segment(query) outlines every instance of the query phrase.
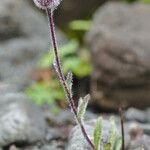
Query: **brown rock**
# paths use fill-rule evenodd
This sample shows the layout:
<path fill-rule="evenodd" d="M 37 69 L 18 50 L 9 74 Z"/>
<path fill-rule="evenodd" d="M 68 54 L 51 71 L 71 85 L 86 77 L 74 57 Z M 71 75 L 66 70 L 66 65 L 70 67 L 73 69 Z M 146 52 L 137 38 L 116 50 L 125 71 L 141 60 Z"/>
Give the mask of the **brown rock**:
<path fill-rule="evenodd" d="M 150 81 L 149 83 L 150 75 L 150 30 L 149 26 L 150 22 L 149 16 L 150 12 L 150 6 L 142 4 L 135 4 L 131 5 L 119 3 L 108 3 L 101 8 L 97 11 L 94 17 L 94 21 L 91 29 L 87 35 L 87 42 L 91 49 L 93 61 L 94 71 L 92 77 L 92 94 L 93 98 L 99 106 L 106 108 L 113 109 L 117 109 L 121 106 L 126 107 L 132 106 L 136 107 L 143 108 L 150 106 Z"/>

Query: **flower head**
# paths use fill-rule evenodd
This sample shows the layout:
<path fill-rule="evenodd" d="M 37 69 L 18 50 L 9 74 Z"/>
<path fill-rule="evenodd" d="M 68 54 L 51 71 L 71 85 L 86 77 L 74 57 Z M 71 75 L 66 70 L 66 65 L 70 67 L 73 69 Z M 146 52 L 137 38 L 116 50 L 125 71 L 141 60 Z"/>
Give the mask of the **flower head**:
<path fill-rule="evenodd" d="M 51 9 L 54 9 L 59 5 L 61 0 L 33 0 L 36 6 L 41 9 L 49 9 L 47 8 Z"/>

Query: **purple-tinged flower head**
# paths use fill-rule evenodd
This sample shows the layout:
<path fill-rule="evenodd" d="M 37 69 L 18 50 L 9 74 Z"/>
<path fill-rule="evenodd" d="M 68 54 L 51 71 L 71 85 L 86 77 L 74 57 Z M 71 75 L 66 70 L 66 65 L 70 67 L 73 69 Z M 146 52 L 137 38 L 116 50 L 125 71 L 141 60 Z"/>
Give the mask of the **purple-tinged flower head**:
<path fill-rule="evenodd" d="M 33 0 L 35 4 L 38 8 L 46 10 L 47 9 L 53 9 L 57 8 L 57 7 L 60 3 L 61 0 Z"/>

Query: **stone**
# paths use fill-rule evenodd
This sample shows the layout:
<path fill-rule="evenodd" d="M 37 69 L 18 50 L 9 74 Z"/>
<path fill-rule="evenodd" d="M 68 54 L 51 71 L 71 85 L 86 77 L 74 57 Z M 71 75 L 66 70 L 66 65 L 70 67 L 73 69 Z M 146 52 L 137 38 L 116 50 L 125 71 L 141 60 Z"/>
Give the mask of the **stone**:
<path fill-rule="evenodd" d="M 150 136 L 143 135 L 141 138 L 133 141 L 132 142 L 130 150 L 134 150 L 132 149 L 136 150 L 141 147 L 143 147 L 144 150 L 149 150 L 150 140 Z"/>
<path fill-rule="evenodd" d="M 47 109 L 46 111 L 45 109 L 45 118 L 52 124 L 56 126 L 59 126 L 57 125 L 62 126 L 69 124 L 73 124 L 74 123 L 74 119 L 73 114 L 69 111 L 71 110 L 60 110 L 57 114 L 57 118 L 56 115 L 54 112 L 48 111 L 51 109 Z"/>
<path fill-rule="evenodd" d="M 147 113 L 147 120 L 150 124 L 150 108 L 148 108 L 147 111 L 146 115 Z"/>
<path fill-rule="evenodd" d="M 1 22 L 0 27 L 0 80 L 4 80 L 9 83 L 13 84 L 24 85 L 24 86 L 30 83 L 31 83 L 30 74 L 34 69 L 36 66 L 37 68 L 37 63 L 42 54 L 46 53 L 49 49 L 48 44 L 47 44 L 50 39 L 49 38 L 48 27 L 46 19 L 46 17 L 34 9 L 27 1 L 21 0 L 6 0 L 4 1 L 0 1 L 0 15 L 1 13 L 0 22 Z M 56 33 L 60 42 L 61 45 L 66 39 L 60 31 L 56 29 Z"/>
<path fill-rule="evenodd" d="M 150 75 L 150 30 L 149 26 L 150 22 L 149 16 L 150 10 L 150 6 L 142 4 L 136 3 L 131 5 L 123 3 L 115 2 L 107 3 L 98 10 L 94 16 L 93 24 L 90 30 L 86 36 L 86 40 L 87 44 L 91 50 L 93 67 L 94 67 L 92 76 L 91 85 L 92 97 L 96 104 L 105 109 L 116 110 L 120 107 L 124 107 L 127 108 L 131 106 L 138 108 L 146 108 L 150 106 L 150 81 L 149 83 Z"/>
<path fill-rule="evenodd" d="M 131 127 L 129 126 L 133 124 L 134 126 L 134 124 L 139 127 L 141 128 L 139 129 L 141 129 L 143 134 L 146 135 L 150 136 L 150 128 L 149 123 L 140 123 L 136 121 L 132 120 L 134 121 L 127 121 L 125 124 L 127 129 L 128 129 Z M 128 130 L 127 132 L 129 132 Z"/>
<path fill-rule="evenodd" d="M 148 123 L 149 122 L 148 117 L 147 119 L 148 114 L 146 110 L 145 111 L 143 110 L 144 111 L 134 108 L 129 108 L 125 113 L 125 118 L 130 121 L 137 121 L 143 123 Z"/>
<path fill-rule="evenodd" d="M 63 150 L 52 145 L 44 145 L 42 146 L 38 147 L 40 146 L 30 146 L 24 149 L 27 150 Z"/>
<path fill-rule="evenodd" d="M 65 137 L 64 132 L 63 132 L 61 127 L 49 127 L 48 131 L 47 132 L 46 140 L 49 141 L 51 141 L 55 139 L 65 139 Z"/>
<path fill-rule="evenodd" d="M 43 146 L 40 150 L 63 150 L 54 146 L 47 145 Z"/>
<path fill-rule="evenodd" d="M 4 82 L 0 82 L 0 94 L 11 93 L 13 92 L 14 93 L 19 91 L 20 89 L 16 86 L 13 84 L 6 83 Z"/>
<path fill-rule="evenodd" d="M 5 93 L 7 94 L 0 95 L 0 146 L 7 146 L 13 143 L 31 143 L 46 139 L 47 125 L 44 116 L 40 108 L 39 108 L 33 103 L 25 96 L 21 93 Z"/>
<path fill-rule="evenodd" d="M 143 147 L 144 150 L 149 150 L 150 140 L 150 136 L 148 136 L 144 134 L 143 135 L 143 130 L 139 124 L 137 123 L 130 123 L 128 127 L 128 132 L 130 136 L 130 141 L 131 139 L 129 146 L 128 144 L 128 149 L 131 150 L 136 150 L 140 147 Z"/>

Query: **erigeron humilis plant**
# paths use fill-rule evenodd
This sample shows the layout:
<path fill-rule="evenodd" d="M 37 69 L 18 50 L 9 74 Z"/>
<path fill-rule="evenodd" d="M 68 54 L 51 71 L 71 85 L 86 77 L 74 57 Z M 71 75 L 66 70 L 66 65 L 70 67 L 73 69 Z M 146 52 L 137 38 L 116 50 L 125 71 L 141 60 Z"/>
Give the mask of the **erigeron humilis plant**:
<path fill-rule="evenodd" d="M 71 108 L 71 110 L 77 123 L 80 127 L 83 135 L 85 139 L 91 148 L 93 150 L 99 150 L 100 148 L 102 133 L 102 118 L 99 118 L 97 121 L 96 126 L 94 132 L 94 142 L 90 139 L 84 126 L 83 119 L 86 109 L 88 102 L 90 98 L 90 95 L 85 96 L 84 98 L 80 98 L 78 108 L 75 106 L 72 94 L 72 74 L 73 73 L 69 72 L 66 78 L 62 70 L 62 68 L 60 62 L 58 50 L 57 46 L 57 42 L 55 33 L 55 29 L 53 17 L 53 13 L 54 11 L 57 7 L 60 4 L 61 0 L 33 0 L 35 4 L 37 7 L 46 11 L 48 17 L 49 27 L 54 53 L 54 67 L 59 78 L 61 84 L 63 88 L 66 95 L 66 97 Z M 114 139 L 116 136 L 118 139 L 118 135 L 116 133 L 114 122 L 115 121 L 111 120 L 112 126 L 110 130 L 110 132 L 108 140 L 104 146 L 103 145 L 103 150 L 114 150 L 114 142 L 116 142 Z M 118 142 L 117 147 L 115 150 L 120 150 L 120 138 L 117 142 Z"/>
<path fill-rule="evenodd" d="M 72 95 L 72 73 L 69 73 L 67 78 L 66 79 L 62 71 L 62 69 L 60 63 L 58 52 L 56 37 L 55 33 L 55 29 L 53 17 L 53 13 L 54 11 L 60 3 L 60 0 L 33 0 L 36 6 L 40 8 L 40 9 L 44 9 L 47 13 L 49 24 L 51 36 L 54 52 L 55 57 L 54 60 L 54 67 L 59 78 L 61 84 L 63 88 L 72 111 L 77 122 L 80 126 L 83 134 L 85 138 L 93 150 L 95 150 L 95 147 L 91 140 L 88 136 L 84 127 L 82 118 L 83 117 L 79 116 L 84 114 L 79 108 L 78 112 L 77 109 L 74 103 Z M 84 102 L 80 100 L 80 104 L 83 106 L 84 104 L 81 104 Z M 85 106 L 84 106 L 84 110 L 86 109 Z M 87 97 L 89 97 L 88 95 Z M 71 84 L 68 84 L 69 83 Z"/>

